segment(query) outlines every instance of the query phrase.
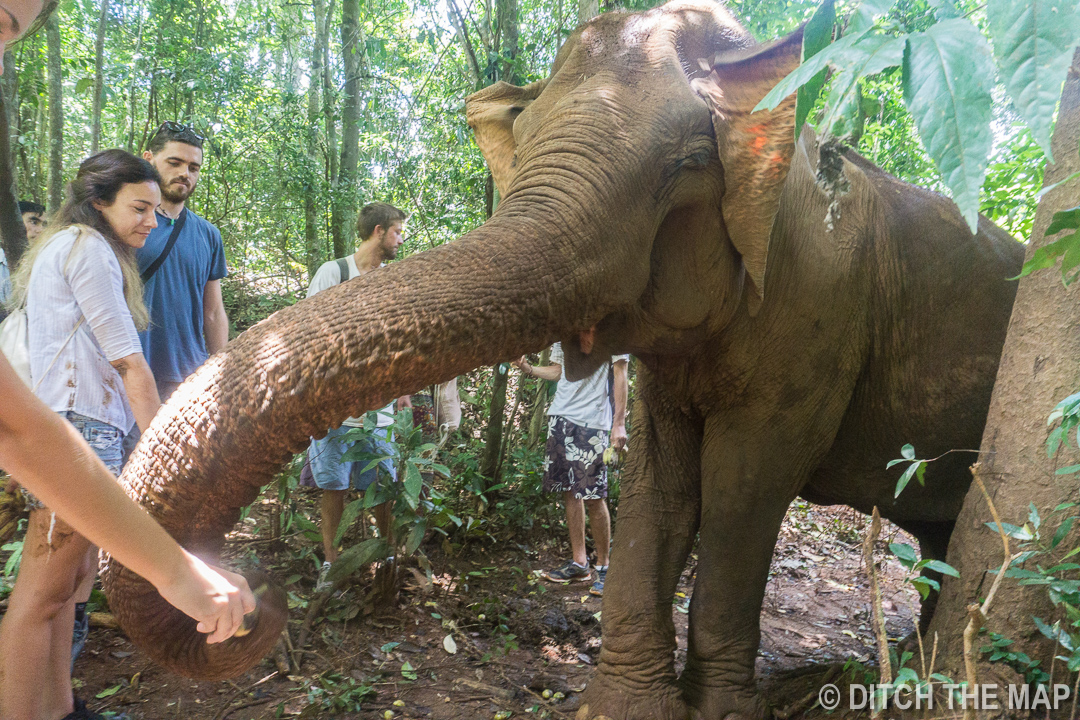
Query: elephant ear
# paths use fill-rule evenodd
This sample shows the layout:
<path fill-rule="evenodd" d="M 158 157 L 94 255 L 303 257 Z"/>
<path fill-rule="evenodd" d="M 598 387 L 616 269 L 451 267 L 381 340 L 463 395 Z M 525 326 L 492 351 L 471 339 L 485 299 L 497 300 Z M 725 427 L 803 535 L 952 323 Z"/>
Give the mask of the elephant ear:
<path fill-rule="evenodd" d="M 770 235 L 794 149 L 795 94 L 790 95 L 773 110 L 753 112 L 753 108 L 780 81 L 800 64 L 802 45 L 802 29 L 769 45 L 701 60 L 701 66 L 709 75 L 693 80 L 693 88 L 710 106 L 720 159 L 723 166 L 725 190 L 721 209 L 730 239 L 742 257 L 753 292 L 750 298 L 751 313 L 756 313 L 764 296 L 764 283 Z"/>
<path fill-rule="evenodd" d="M 543 91 L 546 81 L 535 82 L 524 87 L 519 87 L 500 81 L 477 92 L 466 98 L 466 119 L 487 162 L 500 195 L 504 195 L 516 171 L 515 166 L 516 143 L 513 132 L 514 120 Z"/>

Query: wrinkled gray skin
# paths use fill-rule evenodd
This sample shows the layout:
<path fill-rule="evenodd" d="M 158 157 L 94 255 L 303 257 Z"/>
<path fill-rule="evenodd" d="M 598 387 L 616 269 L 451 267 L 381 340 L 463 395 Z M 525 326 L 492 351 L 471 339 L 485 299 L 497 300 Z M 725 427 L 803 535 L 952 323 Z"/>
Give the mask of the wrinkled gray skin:
<path fill-rule="evenodd" d="M 492 220 L 461 240 L 375 271 L 277 314 L 232 343 L 174 395 L 137 451 L 127 484 L 169 529 L 211 549 L 240 506 L 306 436 L 406 391 L 563 340 L 568 376 L 580 377 L 615 352 L 631 352 L 641 360 L 628 461 L 603 609 L 603 649 L 578 717 L 621 720 L 762 717 L 765 710 L 753 684 L 760 610 L 771 554 L 785 509 L 794 497 L 881 513 L 918 536 L 926 554 L 941 557 L 969 482 L 968 457 L 954 454 L 928 467 L 926 488 L 914 484 L 894 501 L 896 475 L 884 467 L 910 441 L 923 458 L 978 445 L 1015 289 L 1022 247 L 984 219 L 973 237 L 950 201 L 892 178 L 852 153 L 843 162 L 851 190 L 840 199 L 837 227 L 826 232 L 827 198 L 814 182 L 818 148 L 810 130 L 794 145 L 792 98 L 770 113 L 749 113 L 761 97 L 799 62 L 798 36 L 761 49 L 723 8 L 700 1 L 675 3 L 639 15 L 604 14 L 577 31 L 562 48 L 549 79 L 520 89 L 501 83 L 468 98 L 467 113 L 503 198 Z M 680 677 L 673 666 L 672 594 L 696 537 L 699 562 L 691 608 L 687 665 Z M 177 628 L 119 571 L 108 575 L 112 594 L 138 597 L 124 617 L 125 627 Z M 150 645 L 169 634 L 155 628 L 140 640 Z M 213 666 L 223 673 L 239 667 L 232 657 Z M 595 345 L 582 347 L 583 333 L 595 325 Z"/>

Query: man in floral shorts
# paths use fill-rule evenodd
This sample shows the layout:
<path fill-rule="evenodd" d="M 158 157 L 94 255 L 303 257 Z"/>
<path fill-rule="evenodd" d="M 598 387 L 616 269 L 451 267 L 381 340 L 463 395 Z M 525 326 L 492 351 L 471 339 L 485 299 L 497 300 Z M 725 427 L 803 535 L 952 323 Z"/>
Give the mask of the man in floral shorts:
<path fill-rule="evenodd" d="M 607 505 L 607 470 L 603 455 L 609 444 L 617 450 L 622 450 L 627 442 L 625 419 L 628 394 L 628 355 L 619 355 L 604 363 L 589 377 L 576 381 L 567 380 L 563 371 L 563 354 L 559 343 L 552 347 L 550 365 L 534 367 L 524 357 L 515 363 L 525 374 L 558 383 L 555 396 L 548 411 L 549 423 L 543 483 L 544 491 L 563 494 L 573 557 L 561 567 L 542 573 L 548 580 L 561 583 L 587 580 L 591 577 L 585 543 L 585 512 L 587 508 L 596 551 L 597 577 L 589 593 L 602 596 L 608 565 L 610 545 L 610 517 Z"/>

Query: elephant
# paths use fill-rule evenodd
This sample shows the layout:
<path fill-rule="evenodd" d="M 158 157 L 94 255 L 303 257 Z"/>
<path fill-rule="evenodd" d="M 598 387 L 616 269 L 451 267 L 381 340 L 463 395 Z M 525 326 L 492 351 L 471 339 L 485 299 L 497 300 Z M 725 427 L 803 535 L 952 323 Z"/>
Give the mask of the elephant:
<path fill-rule="evenodd" d="M 404 393 L 562 342 L 567 378 L 585 377 L 614 353 L 630 352 L 640 359 L 630 446 L 603 608 L 601 655 L 577 716 L 582 719 L 762 718 L 766 709 L 753 678 L 762 598 L 780 522 L 794 497 L 881 513 L 917 536 L 928 556 L 941 557 L 970 480 L 962 454 L 945 455 L 898 498 L 885 464 L 909 441 L 927 458 L 954 448 L 978 447 L 1013 300 L 1023 246 L 983 217 L 973 235 L 952 201 L 892 177 L 851 151 L 840 156 L 847 191 L 833 196 L 816 182 L 820 144 L 808 126 L 795 141 L 794 96 L 769 111 L 753 112 L 760 99 L 801 62 L 801 33 L 760 46 L 723 6 L 703 0 L 676 0 L 646 12 L 604 14 L 578 28 L 561 47 L 547 79 L 521 87 L 498 83 L 468 97 L 465 113 L 502 199 L 490 220 L 455 241 L 391 264 L 277 312 L 232 341 L 181 386 L 146 431 L 121 479 L 130 493 L 190 550 L 213 555 L 245 504 L 310 437 Z M 275 642 L 285 615 L 280 591 L 266 593 L 250 634 L 208 647 L 188 621 L 131 572 L 107 558 L 102 577 L 115 616 L 134 641 L 169 669 L 194 677 L 219 678 L 247 669 Z M 698 558 L 685 669 L 676 674 L 672 602 L 678 578 L 696 541 Z"/>

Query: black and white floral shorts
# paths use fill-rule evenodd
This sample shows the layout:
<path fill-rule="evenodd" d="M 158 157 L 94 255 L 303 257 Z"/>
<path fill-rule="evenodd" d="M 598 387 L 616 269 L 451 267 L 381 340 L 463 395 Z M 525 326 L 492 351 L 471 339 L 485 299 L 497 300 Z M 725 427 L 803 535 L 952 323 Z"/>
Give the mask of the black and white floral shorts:
<path fill-rule="evenodd" d="M 572 492 L 575 498 L 587 500 L 603 499 L 608 495 L 606 466 L 603 460 L 603 454 L 609 443 L 609 432 L 580 426 L 560 416 L 552 416 L 549 421 L 544 468 L 543 486 L 544 492 Z"/>

